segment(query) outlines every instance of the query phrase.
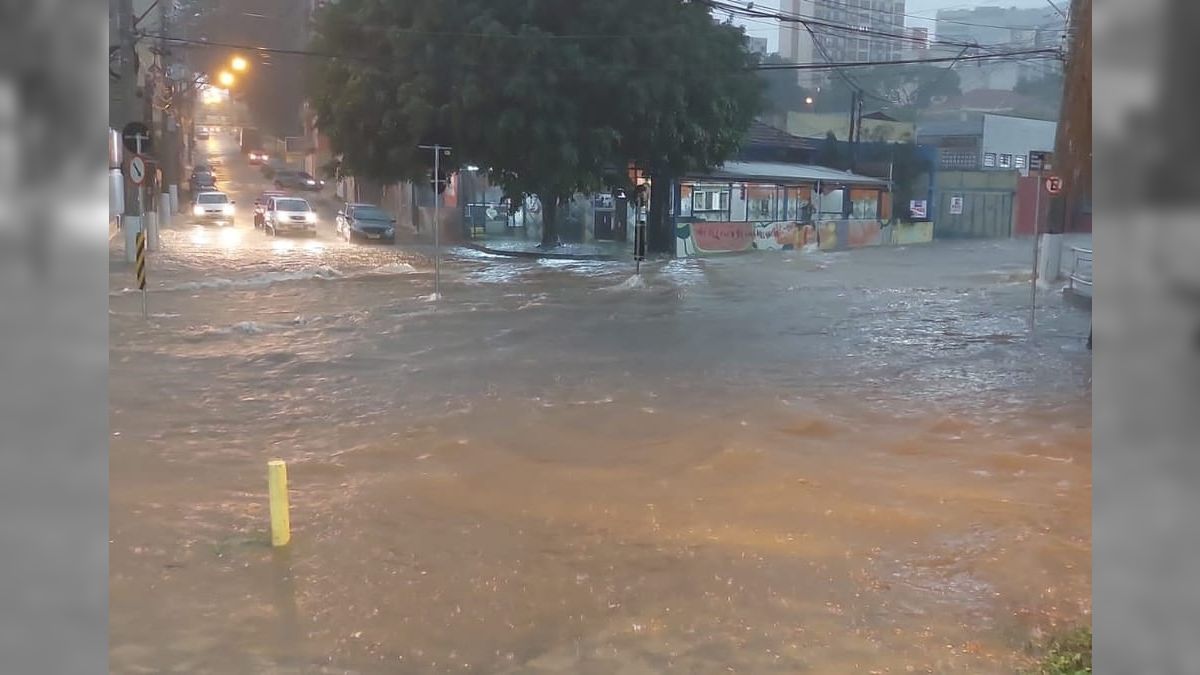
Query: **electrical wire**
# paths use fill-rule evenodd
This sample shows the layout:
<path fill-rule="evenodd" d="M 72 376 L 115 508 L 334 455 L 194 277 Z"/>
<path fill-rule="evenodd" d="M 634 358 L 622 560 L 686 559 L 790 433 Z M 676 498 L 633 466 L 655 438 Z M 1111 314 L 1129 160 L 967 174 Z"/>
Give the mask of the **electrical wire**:
<path fill-rule="evenodd" d="M 1004 56 L 1003 48 L 1008 45 L 983 45 L 973 42 L 969 43 L 942 39 L 927 41 L 912 35 L 904 35 L 850 25 L 832 23 L 816 17 L 781 11 L 777 13 L 763 10 L 755 10 L 750 7 L 743 8 L 728 2 L 717 0 L 700 0 L 715 11 L 725 11 L 742 17 L 744 21 L 767 24 L 765 21 L 757 21 L 748 17 L 770 18 L 780 23 L 799 23 L 806 29 L 825 61 L 833 62 L 814 26 L 859 35 L 866 34 L 901 41 L 914 41 L 919 43 L 962 47 L 958 56 L 948 62 L 947 72 L 953 68 L 970 49 L 985 51 L 997 56 L 997 60 L 1010 60 Z M 892 102 L 868 92 L 838 69 L 837 74 L 847 81 L 850 86 L 878 100 Z M 859 8 L 860 12 L 848 12 L 862 18 L 871 18 L 871 15 Z M 1040 71 L 1044 78 L 1050 72 L 1043 66 Z"/>
<path fill-rule="evenodd" d="M 955 57 L 899 60 L 893 61 L 859 61 L 820 63 L 757 64 L 744 69 L 750 71 L 783 70 L 821 70 L 896 65 L 936 63 L 945 63 L 957 60 L 966 61 L 980 61 L 1020 57 L 1037 58 L 1059 58 L 1058 50 L 1043 48 Z M 184 38 L 148 33 L 144 33 L 145 36 L 184 46 L 245 50 L 251 52 L 370 62 L 380 61 L 368 56 L 297 49 L 274 48 L 270 47 Z M 664 69 L 656 66 L 640 67 L 615 67 L 616 69 L 636 71 Z"/>
<path fill-rule="evenodd" d="M 907 13 L 898 14 L 904 17 L 937 22 L 974 27 L 991 28 L 1010 30 L 1041 30 L 1044 26 L 999 25 L 955 20 L 934 18 Z M 851 14 L 857 10 L 860 11 L 864 8 L 850 6 L 847 0 L 824 0 L 826 4 L 839 7 Z M 974 4 L 958 6 L 962 9 L 975 9 L 980 5 Z M 951 8 L 945 8 L 938 13 Z"/>
<path fill-rule="evenodd" d="M 801 24 L 809 28 L 816 27 L 860 36 L 864 35 L 878 37 L 900 42 L 906 42 L 923 45 L 937 45 L 958 48 L 968 47 L 975 48 L 999 48 L 1005 45 L 981 45 L 976 42 L 968 42 L 940 39 L 927 40 L 910 34 L 897 33 L 833 22 L 821 18 L 783 12 L 744 8 L 737 5 L 719 0 L 696 0 L 701 4 L 709 7 L 715 11 L 730 12 L 742 17 L 749 17 L 774 20 L 781 23 Z"/>

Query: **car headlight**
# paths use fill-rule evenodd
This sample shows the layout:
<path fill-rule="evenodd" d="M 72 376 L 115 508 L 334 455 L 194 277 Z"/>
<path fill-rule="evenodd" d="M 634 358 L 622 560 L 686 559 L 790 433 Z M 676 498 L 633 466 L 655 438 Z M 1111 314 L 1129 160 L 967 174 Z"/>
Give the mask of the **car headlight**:
<path fill-rule="evenodd" d="M 223 205 L 223 210 L 226 215 L 234 215 L 235 211 L 234 205 L 228 203 Z"/>
<path fill-rule="evenodd" d="M 306 215 L 306 222 L 311 223 L 317 223 L 317 214 L 314 212 L 308 212 Z"/>
<path fill-rule="evenodd" d="M 385 229 L 385 235 L 390 236 L 394 235 L 395 231 L 393 227 L 389 227 Z"/>
<path fill-rule="evenodd" d="M 193 207 L 193 215 L 200 216 L 204 214 L 204 208 L 198 204 Z"/>

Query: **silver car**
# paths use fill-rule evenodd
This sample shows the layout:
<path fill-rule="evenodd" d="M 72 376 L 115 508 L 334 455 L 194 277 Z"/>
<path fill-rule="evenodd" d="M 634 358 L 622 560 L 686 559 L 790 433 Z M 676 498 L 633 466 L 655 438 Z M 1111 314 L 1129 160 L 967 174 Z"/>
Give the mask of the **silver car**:
<path fill-rule="evenodd" d="M 200 224 L 210 224 L 222 226 L 234 226 L 235 202 L 224 193 L 217 191 L 205 191 L 197 193 L 192 208 L 192 222 Z"/>
<path fill-rule="evenodd" d="M 264 215 L 264 227 L 273 237 L 282 234 L 302 234 L 313 237 L 317 236 L 317 214 L 308 202 L 302 198 L 287 196 L 269 198 Z"/>

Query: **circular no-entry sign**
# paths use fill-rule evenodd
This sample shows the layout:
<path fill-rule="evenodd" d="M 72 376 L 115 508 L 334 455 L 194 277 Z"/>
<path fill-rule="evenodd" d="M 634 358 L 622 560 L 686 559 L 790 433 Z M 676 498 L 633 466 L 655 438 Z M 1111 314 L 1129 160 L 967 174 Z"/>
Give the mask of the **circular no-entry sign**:
<path fill-rule="evenodd" d="M 145 159 L 139 155 L 136 155 L 131 158 L 129 165 L 129 176 L 131 181 L 136 185 L 141 185 L 145 179 L 146 175 Z"/>
<path fill-rule="evenodd" d="M 1055 176 L 1050 176 L 1045 179 L 1044 184 L 1046 189 L 1049 194 L 1059 194 L 1062 189 L 1062 178 Z"/>

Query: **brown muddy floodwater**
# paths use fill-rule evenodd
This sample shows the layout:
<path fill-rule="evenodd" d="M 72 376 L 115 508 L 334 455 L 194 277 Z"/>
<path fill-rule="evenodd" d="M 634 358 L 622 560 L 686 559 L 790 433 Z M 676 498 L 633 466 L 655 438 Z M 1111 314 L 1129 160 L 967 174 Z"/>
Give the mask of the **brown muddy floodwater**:
<path fill-rule="evenodd" d="M 391 248 L 368 250 L 327 241 L 286 247 L 247 230 L 223 241 L 182 229 L 167 233 L 152 276 L 151 321 L 142 320 L 124 268 L 115 264 L 111 289 L 111 669 L 118 673 L 1011 673 L 1023 664 L 1027 642 L 1057 625 L 1090 620 L 1090 356 L 1082 347 L 1090 318 L 1046 291 L 1037 340 L 1025 339 L 1027 285 L 1013 278 L 1029 258 L 1022 242 L 970 242 L 828 255 L 793 253 L 653 264 L 638 283 L 624 264 L 512 262 L 455 254 L 444 266 L 443 301 L 434 307 L 429 260 Z M 285 551 L 267 545 L 266 461 L 277 456 L 289 462 L 294 540 Z"/>

